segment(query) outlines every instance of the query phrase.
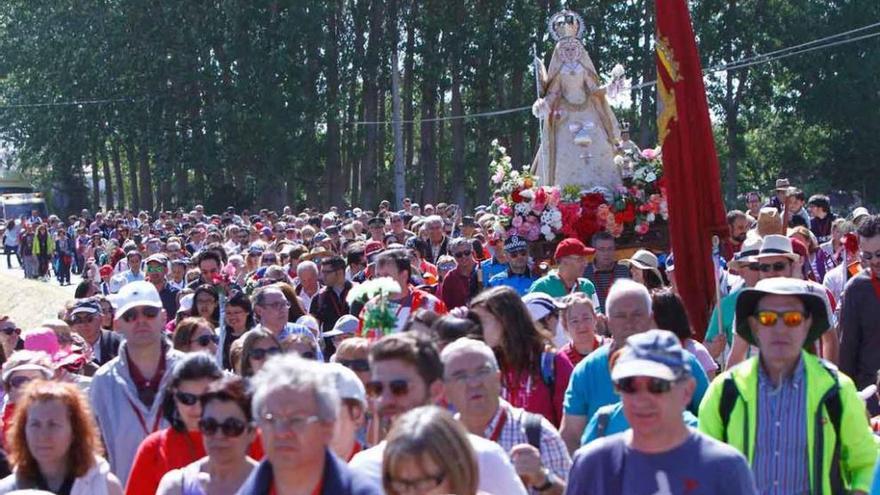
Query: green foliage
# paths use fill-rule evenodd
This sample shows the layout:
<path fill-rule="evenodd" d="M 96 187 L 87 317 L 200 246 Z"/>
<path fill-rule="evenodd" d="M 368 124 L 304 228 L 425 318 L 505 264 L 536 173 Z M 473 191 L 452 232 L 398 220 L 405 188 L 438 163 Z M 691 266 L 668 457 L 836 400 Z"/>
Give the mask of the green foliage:
<path fill-rule="evenodd" d="M 64 207 L 71 209 L 106 200 L 88 196 L 92 166 L 114 189 L 114 206 L 159 209 L 203 203 L 211 209 L 227 206 L 340 205 L 392 197 L 393 126 L 352 125 L 356 120 L 391 120 L 390 53 L 396 42 L 404 72 L 404 114 L 409 107 L 416 124 L 406 126 L 408 194 L 421 203 L 453 199 L 471 204 L 487 203 L 492 191 L 486 166 L 491 140 L 498 137 L 517 167 L 530 164 L 537 148 L 537 122 L 528 112 L 420 126 L 418 119 L 525 106 L 535 99 L 530 52 L 533 44 L 548 63 L 553 44 L 546 32 L 546 19 L 561 6 L 552 0 L 219 0 L 211 2 L 112 0 L 5 0 L 0 7 L 0 138 L 14 145 L 21 165 Z M 778 174 L 788 175 L 808 191 L 861 189 L 879 156 L 880 58 L 880 39 L 875 38 L 742 69 L 711 74 L 706 80 L 728 200 L 749 188 L 767 191 Z M 715 66 L 855 28 L 880 18 L 880 3 L 875 0 L 695 0 L 690 2 L 704 66 Z M 620 62 L 634 83 L 655 79 L 653 47 L 653 0 L 593 0 L 566 2 L 587 19 L 586 44 L 601 74 Z M 618 109 L 620 120 L 632 123 L 634 139 L 646 147 L 656 142 L 654 88 L 632 91 L 630 107 Z M 1 108 L 10 104 L 112 99 L 98 105 Z M 880 190 L 865 191 L 869 200 L 880 201 Z M 460 94 L 460 109 L 456 111 L 454 94 Z"/>

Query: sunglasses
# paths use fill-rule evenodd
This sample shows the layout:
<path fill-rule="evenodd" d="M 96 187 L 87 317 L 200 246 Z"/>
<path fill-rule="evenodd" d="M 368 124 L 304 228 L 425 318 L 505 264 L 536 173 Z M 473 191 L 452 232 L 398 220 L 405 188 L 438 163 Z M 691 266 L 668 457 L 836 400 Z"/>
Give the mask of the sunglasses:
<path fill-rule="evenodd" d="M 652 377 L 648 379 L 647 388 L 648 392 L 654 395 L 664 394 L 671 390 L 673 383 L 672 381 Z M 619 392 L 627 394 L 635 394 L 640 389 L 637 386 L 637 377 L 628 377 L 618 380 L 615 384 L 615 386 Z"/>
<path fill-rule="evenodd" d="M 82 317 L 76 318 L 72 318 L 68 320 L 68 325 L 84 324 L 94 322 L 95 318 L 94 314 Z"/>
<path fill-rule="evenodd" d="M 145 318 L 150 319 L 156 318 L 159 314 L 161 310 L 159 308 L 151 307 L 144 307 L 139 310 L 136 308 L 131 309 L 125 312 L 121 317 L 123 321 L 127 322 L 131 322 L 136 320 L 139 315 L 143 315 Z"/>
<path fill-rule="evenodd" d="M 222 423 L 213 418 L 208 417 L 200 420 L 198 424 L 200 431 L 207 437 L 213 436 L 220 430 L 225 437 L 231 438 L 241 436 L 250 425 L 237 418 L 227 418 Z"/>
<path fill-rule="evenodd" d="M 160 266 L 147 266 L 146 268 L 146 272 L 149 273 L 163 273 L 165 269 L 164 267 Z"/>
<path fill-rule="evenodd" d="M 473 252 L 471 251 L 473 250 L 463 250 L 465 251 L 460 251 L 453 254 L 455 255 L 453 255 L 456 259 L 464 257 L 471 256 Z"/>
<path fill-rule="evenodd" d="M 268 262 L 273 263 L 277 261 L 277 258 L 275 257 L 269 257 L 263 256 L 261 259 L 262 262 Z"/>
<path fill-rule="evenodd" d="M 865 251 L 861 251 L 861 256 L 864 260 L 869 261 L 876 257 L 876 258 L 880 258 L 880 251 L 879 251 L 873 253 Z"/>
<path fill-rule="evenodd" d="M 353 360 L 339 360 L 336 362 L 356 372 L 366 372 L 370 371 L 369 361 L 366 359 L 357 359 Z"/>
<path fill-rule="evenodd" d="M 190 344 L 195 343 L 201 347 L 208 347 L 211 343 L 215 344 L 219 344 L 219 337 L 216 335 L 210 334 L 206 334 L 198 337 L 190 342 Z"/>
<path fill-rule="evenodd" d="M 256 348 L 251 350 L 249 354 L 250 357 L 256 360 L 264 360 L 268 356 L 273 356 L 281 353 L 281 349 L 277 347 L 270 348 Z"/>
<path fill-rule="evenodd" d="M 805 320 L 806 316 L 802 311 L 791 311 L 779 312 L 768 310 L 760 310 L 755 313 L 755 316 L 760 324 L 764 326 L 775 326 L 781 316 L 784 325 L 788 327 L 795 327 L 801 324 Z"/>
<path fill-rule="evenodd" d="M 19 375 L 19 376 L 12 377 L 9 381 L 9 386 L 14 389 L 17 389 L 23 386 L 29 382 L 33 380 L 33 378 L 28 376 L 23 376 Z"/>
<path fill-rule="evenodd" d="M 5 335 L 10 336 L 14 334 L 16 335 L 20 335 L 22 331 L 20 328 L 12 327 L 6 327 L 8 328 L 3 328 L 0 332 L 4 333 Z"/>
<path fill-rule="evenodd" d="M 409 389 L 408 381 L 403 379 L 395 379 L 397 380 L 392 380 L 387 383 L 388 388 L 392 395 L 396 397 L 404 396 L 408 393 Z M 386 384 L 380 381 L 370 381 L 365 384 L 366 391 L 369 396 L 375 398 L 382 396 Z"/>
<path fill-rule="evenodd" d="M 192 406 L 199 402 L 202 396 L 200 395 L 178 391 L 174 395 L 177 401 L 187 406 Z"/>
<path fill-rule="evenodd" d="M 759 264 L 758 269 L 762 272 L 766 273 L 773 272 L 779 272 L 784 270 L 788 268 L 791 263 L 787 261 L 780 261 L 770 264 Z"/>

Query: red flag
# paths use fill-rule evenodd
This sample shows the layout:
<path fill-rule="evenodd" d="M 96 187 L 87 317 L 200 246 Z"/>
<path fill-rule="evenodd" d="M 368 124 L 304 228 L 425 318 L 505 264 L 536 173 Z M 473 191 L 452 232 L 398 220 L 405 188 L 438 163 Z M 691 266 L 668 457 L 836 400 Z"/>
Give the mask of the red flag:
<path fill-rule="evenodd" d="M 712 257 L 712 235 L 724 237 L 727 231 L 725 211 L 721 194 L 719 164 L 715 148 L 705 89 L 699 57 L 686 0 L 656 0 L 656 53 L 658 73 L 658 126 L 668 197 L 670 237 L 675 258 L 675 280 L 695 332 L 701 338 L 707 326 L 708 315 L 715 298 L 715 278 Z"/>

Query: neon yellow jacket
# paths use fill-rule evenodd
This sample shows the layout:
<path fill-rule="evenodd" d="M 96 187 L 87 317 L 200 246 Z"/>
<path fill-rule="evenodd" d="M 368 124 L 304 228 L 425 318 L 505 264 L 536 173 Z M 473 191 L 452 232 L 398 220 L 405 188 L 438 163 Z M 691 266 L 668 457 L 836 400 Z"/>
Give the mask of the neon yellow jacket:
<path fill-rule="evenodd" d="M 805 426 L 807 438 L 811 494 L 841 494 L 841 483 L 847 491 L 861 490 L 869 492 L 873 476 L 873 469 L 878 453 L 878 447 L 867 418 L 865 407 L 851 379 L 838 371 L 835 378 L 831 365 L 802 350 L 807 387 L 807 393 Z M 699 430 L 719 440 L 724 441 L 724 427 L 720 412 L 724 380 L 732 375 L 738 394 L 730 415 L 727 430 L 727 443 L 742 452 L 752 464 L 755 454 L 758 380 L 758 357 L 753 357 L 714 379 L 700 404 L 699 413 Z M 839 452 L 836 452 L 836 432 L 823 401 L 834 391 L 838 383 L 841 408 L 840 427 L 841 440 Z"/>

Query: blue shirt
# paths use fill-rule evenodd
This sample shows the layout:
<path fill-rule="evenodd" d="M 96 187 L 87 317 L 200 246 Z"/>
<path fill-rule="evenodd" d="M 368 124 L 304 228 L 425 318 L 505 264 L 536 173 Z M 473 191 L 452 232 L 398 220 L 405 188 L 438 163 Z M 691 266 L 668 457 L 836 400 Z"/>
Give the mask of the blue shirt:
<path fill-rule="evenodd" d="M 485 283 L 491 280 L 491 278 L 507 269 L 507 264 L 499 262 L 493 257 L 480 263 L 480 268 L 482 272 L 482 279 Z"/>
<path fill-rule="evenodd" d="M 596 439 L 629 430 L 630 426 L 623 412 L 623 406 L 621 401 L 617 403 L 601 407 L 597 411 L 591 418 L 585 429 L 581 439 L 581 446 L 585 445 Z M 682 415 L 684 423 L 689 427 L 696 429 L 698 425 L 698 418 L 688 410 L 684 410 Z M 600 437 L 599 433 L 599 417 L 604 415 L 607 419 L 605 428 Z"/>
<path fill-rule="evenodd" d="M 485 287 L 490 287 L 507 286 L 513 288 L 521 296 L 526 295 L 536 278 L 532 277 L 528 272 L 524 274 L 515 274 L 511 275 L 507 269 L 491 277 Z"/>
<path fill-rule="evenodd" d="M 786 378 L 776 388 L 759 364 L 756 434 L 754 458 L 752 464 L 757 486 L 761 494 L 774 495 L 808 493 L 810 488 L 807 432 L 803 421 L 806 416 L 806 386 L 804 364 L 802 358 L 793 375 Z"/>
<path fill-rule="evenodd" d="M 620 399 L 614 389 L 609 370 L 609 344 L 594 351 L 580 362 L 574 369 L 565 394 L 563 408 L 566 415 L 573 415 L 591 418 L 600 407 L 618 402 Z M 687 358 L 696 382 L 696 388 L 688 409 L 693 413 L 697 415 L 700 402 L 708 387 L 708 380 L 702 367 L 694 356 L 688 352 Z"/>

